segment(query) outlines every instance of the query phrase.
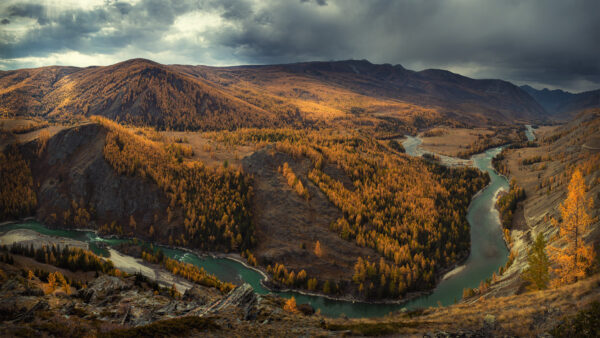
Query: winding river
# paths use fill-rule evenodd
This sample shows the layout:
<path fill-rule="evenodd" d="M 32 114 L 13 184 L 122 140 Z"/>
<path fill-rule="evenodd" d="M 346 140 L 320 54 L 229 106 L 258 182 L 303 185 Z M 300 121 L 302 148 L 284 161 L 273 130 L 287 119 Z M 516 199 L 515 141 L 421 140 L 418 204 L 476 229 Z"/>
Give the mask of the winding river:
<path fill-rule="evenodd" d="M 508 181 L 493 170 L 490 160 L 502 150 L 501 146 L 473 156 L 469 162 L 449 157 L 441 157 L 442 163 L 449 165 L 471 164 L 490 175 L 490 184 L 476 195 L 471 202 L 467 216 L 471 234 L 471 254 L 463 264 L 447 274 L 431 294 L 400 304 L 379 304 L 334 300 L 318 296 L 305 295 L 297 292 L 275 292 L 280 296 L 288 298 L 294 296 L 298 304 L 308 303 L 325 315 L 336 317 L 343 314 L 349 317 L 378 317 L 404 308 L 411 309 L 433 306 L 440 304 L 449 305 L 461 299 L 465 287 L 476 288 L 482 280 L 486 279 L 507 262 L 508 251 L 503 240 L 499 216 L 494 206 L 498 193 L 509 188 Z M 223 280 L 239 284 L 243 282 L 249 283 L 259 295 L 271 292 L 261 285 L 262 274 L 232 259 L 202 256 L 176 249 L 162 248 L 169 257 L 199 266 Z M 104 242 L 110 245 L 115 245 L 125 241 L 121 239 L 107 239 L 99 237 L 92 231 L 82 231 L 49 229 L 36 222 L 3 225 L 0 229 L 0 234 L 15 229 L 30 229 L 46 235 L 70 238 L 87 242 L 92 250 L 98 254 L 108 254 L 98 243 Z M 421 140 L 411 136 L 403 143 L 408 155 L 419 156 L 425 152 L 419 148 Z"/>
<path fill-rule="evenodd" d="M 530 125 L 525 125 L 526 129 L 525 133 L 528 140 L 529 141 L 531 141 L 535 140 L 534 128 Z"/>

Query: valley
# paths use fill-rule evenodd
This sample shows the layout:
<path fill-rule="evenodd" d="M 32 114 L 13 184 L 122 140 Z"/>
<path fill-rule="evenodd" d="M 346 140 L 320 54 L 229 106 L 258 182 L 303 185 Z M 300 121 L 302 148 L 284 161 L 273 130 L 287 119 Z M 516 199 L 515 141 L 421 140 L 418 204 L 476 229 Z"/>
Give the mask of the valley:
<path fill-rule="evenodd" d="M 598 120 L 597 108 L 588 108 L 566 124 L 547 119 L 538 103 L 511 83 L 474 80 L 436 71 L 411 72 L 399 66 L 377 65 L 361 61 L 324 62 L 252 67 L 168 66 L 137 59 L 110 66 L 81 69 L 54 67 L 1 74 L 4 116 L 0 125 L 1 218 L 0 235 L 3 280 L 19 286 L 10 295 L 33 293 L 48 303 L 43 310 L 23 297 L 22 314 L 3 314 L 10 321 L 44 310 L 45 316 L 61 317 L 58 302 L 84 310 L 76 327 L 93 327 L 99 332 L 142 329 L 172 318 L 201 318 L 189 329 L 197 333 L 218 326 L 220 333 L 243 332 L 252 321 L 265 322 L 254 334 L 275 334 L 307 325 L 303 332 L 313 334 L 365 333 L 364 328 L 381 328 L 388 333 L 419 333 L 426 329 L 525 335 L 553 330 L 552 320 L 575 313 L 575 303 L 588 305 L 599 299 L 595 264 L 574 285 L 533 292 L 523 276 L 535 237 L 542 232 L 550 246 L 566 246 L 554 224 L 573 172 L 581 170 L 592 223 L 581 241 L 599 248 L 598 215 Z M 430 88 L 417 93 L 401 87 L 408 82 L 413 87 L 425 83 L 451 87 L 462 102 L 454 103 Z M 527 321 L 537 321 L 536 327 L 508 324 L 515 319 L 504 311 L 522 300 Z M 108 286 L 114 304 L 91 300 L 87 287 L 101 293 Z M 25 109 L 14 92 L 40 90 Z M 535 309 L 535 296 L 554 309 L 540 318 Z M 83 271 L 72 256 L 103 262 Z M 503 89 L 490 96 L 477 98 L 479 85 Z M 500 324 L 491 326 L 472 311 L 484 311 Z M 154 308 L 149 312 L 127 298 L 136 296 Z M 574 289 L 581 293 L 571 300 L 563 296 Z M 31 332 L 43 331 L 42 319 L 37 321 Z M 451 318 L 464 318 L 471 318 L 456 326 Z M 3 307 L 15 306 L 5 299 Z"/>

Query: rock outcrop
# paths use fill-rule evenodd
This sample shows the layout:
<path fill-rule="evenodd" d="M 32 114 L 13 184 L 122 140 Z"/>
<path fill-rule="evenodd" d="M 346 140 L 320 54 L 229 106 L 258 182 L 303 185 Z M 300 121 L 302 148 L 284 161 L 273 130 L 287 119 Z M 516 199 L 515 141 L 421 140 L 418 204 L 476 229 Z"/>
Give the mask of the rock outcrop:
<path fill-rule="evenodd" d="M 29 162 L 37 191 L 38 204 L 36 217 L 46 224 L 60 226 L 73 226 L 81 228 L 95 228 L 105 224 L 115 223 L 121 225 L 128 225 L 132 215 L 137 223 L 138 235 L 146 233 L 151 224 L 169 224 L 165 211 L 169 204 L 166 195 L 154 182 L 144 178 L 117 174 L 105 159 L 103 154 L 107 130 L 99 124 L 89 123 L 65 129 L 48 139 L 45 146 L 40 148 L 40 144 L 36 139 L 22 146 L 22 153 Z M 167 225 L 154 231 L 166 231 Z"/>
<path fill-rule="evenodd" d="M 257 295 L 249 284 L 245 283 L 231 291 L 227 296 L 204 309 L 199 309 L 196 313 L 201 316 L 228 311 L 240 311 L 243 319 L 248 320 L 255 319 L 258 311 L 257 311 L 261 298 L 261 297 Z"/>
<path fill-rule="evenodd" d="M 93 302 L 113 294 L 129 288 L 127 284 L 117 277 L 110 276 L 106 275 L 102 275 L 96 279 L 85 289 L 81 289 L 78 295 L 87 302 Z"/>

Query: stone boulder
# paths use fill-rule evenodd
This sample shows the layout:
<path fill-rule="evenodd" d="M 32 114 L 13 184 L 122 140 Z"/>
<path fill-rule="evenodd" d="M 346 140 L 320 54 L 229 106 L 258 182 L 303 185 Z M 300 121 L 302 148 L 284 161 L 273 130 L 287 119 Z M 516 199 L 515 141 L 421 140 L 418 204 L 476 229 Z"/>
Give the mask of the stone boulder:
<path fill-rule="evenodd" d="M 314 314 L 315 312 L 314 308 L 309 304 L 299 304 L 301 305 L 297 305 L 297 309 L 303 314 L 309 316 Z"/>
<path fill-rule="evenodd" d="M 184 301 L 193 302 L 197 303 L 198 305 L 202 305 L 206 304 L 209 300 L 206 295 L 206 292 L 202 290 L 200 286 L 194 284 L 192 287 L 185 291 L 183 298 Z"/>
<path fill-rule="evenodd" d="M 260 299 L 249 284 L 245 283 L 231 291 L 227 296 L 213 305 L 208 311 L 210 313 L 215 313 L 223 311 L 229 311 L 234 308 L 240 309 L 243 315 L 243 320 L 252 320 L 256 318 L 257 314 L 257 305 Z"/>

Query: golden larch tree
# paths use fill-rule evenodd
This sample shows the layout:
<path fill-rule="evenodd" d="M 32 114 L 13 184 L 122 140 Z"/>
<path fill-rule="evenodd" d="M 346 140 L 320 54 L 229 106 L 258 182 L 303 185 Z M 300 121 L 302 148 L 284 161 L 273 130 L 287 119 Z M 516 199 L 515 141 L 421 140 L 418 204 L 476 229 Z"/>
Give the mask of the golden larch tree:
<path fill-rule="evenodd" d="M 286 311 L 293 313 L 297 313 L 298 311 L 295 299 L 293 296 L 285 302 L 283 309 Z"/>
<path fill-rule="evenodd" d="M 314 250 L 314 254 L 318 257 L 321 257 L 322 255 L 322 251 L 321 246 L 319 241 L 317 239 Z"/>
<path fill-rule="evenodd" d="M 559 236 L 566 241 L 566 245 L 562 248 L 552 247 L 553 255 L 553 260 L 558 267 L 554 271 L 558 277 L 552 281 L 552 286 L 558 286 L 572 283 L 585 276 L 586 272 L 593 262 L 594 256 L 594 252 L 591 245 L 586 245 L 583 239 L 584 236 L 593 222 L 592 218 L 587 212 L 587 207 L 592 208 L 592 199 L 586 200 L 585 197 L 586 188 L 584 179 L 580 170 L 576 169 L 573 173 L 568 188 L 567 199 L 560 205 L 561 221 L 553 220 L 553 224 L 559 228 Z"/>

